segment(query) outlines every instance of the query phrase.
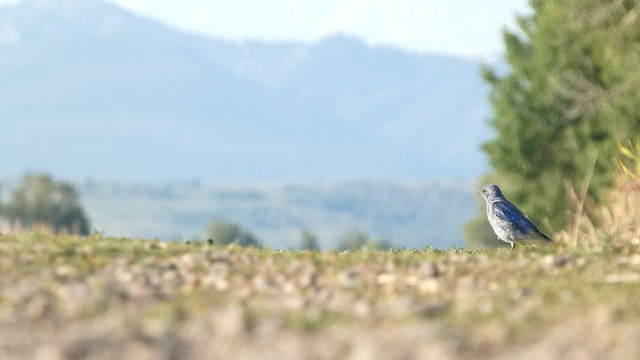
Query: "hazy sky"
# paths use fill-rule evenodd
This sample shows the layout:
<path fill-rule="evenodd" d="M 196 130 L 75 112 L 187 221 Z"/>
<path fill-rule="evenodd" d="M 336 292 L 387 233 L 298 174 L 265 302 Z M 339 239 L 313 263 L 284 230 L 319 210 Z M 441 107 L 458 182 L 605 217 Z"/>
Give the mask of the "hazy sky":
<path fill-rule="evenodd" d="M 513 27 L 514 15 L 528 12 L 528 0 L 296 0 L 109 0 L 138 13 L 152 17 L 186 30 L 232 39 L 293 40 L 312 41 L 332 33 L 341 32 L 357 36 L 372 44 L 385 44 L 423 52 L 438 52 L 485 58 L 497 56 L 502 48 L 500 30 L 504 25 Z M 0 4 L 16 3 L 16 0 L 0 0 Z M 73 0 L 53 0 L 58 1 L 77 1 Z"/>

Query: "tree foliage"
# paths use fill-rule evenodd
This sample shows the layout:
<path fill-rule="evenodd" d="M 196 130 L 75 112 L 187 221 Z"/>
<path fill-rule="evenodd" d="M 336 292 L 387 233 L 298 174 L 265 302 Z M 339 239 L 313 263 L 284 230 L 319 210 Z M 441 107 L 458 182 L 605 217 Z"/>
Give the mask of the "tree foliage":
<path fill-rule="evenodd" d="M 214 220 L 209 226 L 208 231 L 208 235 L 215 245 L 224 246 L 232 244 L 237 244 L 244 247 L 261 247 L 259 240 L 251 233 L 238 224 L 218 220 Z"/>
<path fill-rule="evenodd" d="M 505 181 L 499 185 L 508 185 L 507 196 L 516 203 L 545 231 L 553 232 L 565 227 L 569 215 L 568 186 L 578 189 L 589 180 L 589 197 L 597 202 L 611 183 L 613 166 L 612 157 L 616 156 L 616 142 L 636 138 L 640 132 L 640 41 L 639 0 L 623 1 L 577 0 L 531 0 L 532 14 L 518 19 L 520 32 L 505 31 L 506 58 L 510 70 L 505 75 L 486 67 L 483 72 L 484 78 L 490 85 L 490 99 L 493 109 L 491 124 L 497 132 L 497 137 L 484 145 L 483 150 L 488 154 L 496 175 Z"/>
<path fill-rule="evenodd" d="M 300 239 L 300 249 L 303 250 L 310 250 L 315 251 L 319 250 L 319 246 L 318 242 L 317 237 L 314 233 L 307 229 L 306 229 L 301 232 Z"/>
<path fill-rule="evenodd" d="M 49 228 L 56 233 L 64 232 L 72 234 L 88 235 L 90 231 L 90 223 L 80 203 L 78 194 L 72 184 L 65 182 L 55 182 L 51 177 L 44 175 L 27 175 L 22 180 L 18 187 L 13 190 L 9 203 L 2 208 L 2 214 L 12 225 L 26 229 L 30 229 L 37 225 Z"/>
<path fill-rule="evenodd" d="M 346 231 L 342 239 L 336 248 L 340 251 L 351 250 L 355 250 L 363 248 L 380 249 L 380 250 L 392 248 L 390 244 L 387 240 L 373 238 L 363 231 L 356 228 L 353 228 Z"/>

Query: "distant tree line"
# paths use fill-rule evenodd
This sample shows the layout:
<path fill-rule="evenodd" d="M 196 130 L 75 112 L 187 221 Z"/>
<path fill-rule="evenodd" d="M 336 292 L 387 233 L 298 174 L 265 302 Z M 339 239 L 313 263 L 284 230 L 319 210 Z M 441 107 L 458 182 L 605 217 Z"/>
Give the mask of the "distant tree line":
<path fill-rule="evenodd" d="M 244 247 L 263 247 L 261 241 L 251 232 L 239 224 L 232 222 L 215 219 L 210 224 L 207 230 L 207 235 L 213 245 L 224 246 L 235 244 Z M 337 244 L 336 249 L 340 251 L 351 250 L 355 250 L 363 248 L 380 249 L 387 249 L 391 248 L 391 244 L 385 240 L 372 237 L 363 231 L 356 228 L 353 228 L 346 231 L 339 243 Z M 304 229 L 300 232 L 299 243 L 297 250 L 304 250 L 319 251 L 320 247 L 317 236 L 310 229 Z"/>
<path fill-rule="evenodd" d="M 379 250 L 390 249 L 392 245 L 387 241 L 383 239 L 379 239 L 372 237 L 365 232 L 356 228 L 353 228 L 346 231 L 341 240 L 337 246 L 337 250 L 341 251 L 350 250 L 356 250 L 364 248 L 367 248 Z"/>
<path fill-rule="evenodd" d="M 366 248 L 381 250 L 388 249 L 392 247 L 390 243 L 383 239 L 374 238 L 365 232 L 357 228 L 351 228 L 346 231 L 338 243 L 335 249 L 339 251 L 356 250 Z M 300 233 L 300 241 L 299 250 L 308 250 L 315 251 L 320 250 L 320 248 L 317 237 L 311 230 L 305 229 Z"/>
<path fill-rule="evenodd" d="M 31 174 L 23 177 L 21 181 L 16 188 L 12 190 L 8 203 L 0 206 L 0 216 L 7 221 L 12 228 L 20 230 L 32 230 L 37 227 L 56 233 L 62 233 L 84 235 L 88 235 L 90 231 L 90 222 L 81 205 L 77 191 L 71 183 L 54 181 L 50 176 L 44 175 Z"/>

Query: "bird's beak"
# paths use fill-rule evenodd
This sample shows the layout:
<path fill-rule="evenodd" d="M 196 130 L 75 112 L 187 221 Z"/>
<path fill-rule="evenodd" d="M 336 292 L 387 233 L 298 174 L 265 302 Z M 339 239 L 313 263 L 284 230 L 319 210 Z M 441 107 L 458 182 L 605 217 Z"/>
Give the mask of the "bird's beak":
<path fill-rule="evenodd" d="M 482 192 L 479 190 L 474 193 L 479 194 Z"/>

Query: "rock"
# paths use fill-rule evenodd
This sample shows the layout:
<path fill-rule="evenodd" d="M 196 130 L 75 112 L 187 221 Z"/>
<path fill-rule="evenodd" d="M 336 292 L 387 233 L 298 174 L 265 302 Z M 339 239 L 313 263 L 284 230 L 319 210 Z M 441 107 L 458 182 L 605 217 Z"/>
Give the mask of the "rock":
<path fill-rule="evenodd" d="M 350 288 L 356 286 L 359 280 L 360 276 L 360 274 L 358 270 L 354 268 L 352 268 L 348 270 L 340 273 L 338 277 L 339 282 L 345 287 Z"/>
<path fill-rule="evenodd" d="M 222 310 L 217 312 L 215 318 L 213 319 L 215 331 L 216 334 L 225 338 L 233 338 L 244 334 L 246 330 L 246 326 L 245 313 L 243 308 L 237 304 L 231 304 Z"/>
<path fill-rule="evenodd" d="M 640 282 L 640 273 L 635 273 L 630 272 L 626 273 L 618 273 L 610 274 L 606 276 L 604 281 L 607 283 L 633 283 Z"/>
<path fill-rule="evenodd" d="M 554 268 L 558 268 L 562 267 L 568 263 L 568 257 L 561 255 L 557 256 L 551 255 L 546 255 L 541 260 L 543 268 L 549 270 Z"/>
<path fill-rule="evenodd" d="M 422 281 L 418 284 L 418 291 L 422 294 L 436 294 L 440 289 L 440 285 L 437 279 L 430 278 L 432 279 L 426 279 Z"/>
<path fill-rule="evenodd" d="M 432 277 L 436 277 L 440 275 L 440 272 L 437 265 L 434 261 L 425 261 L 420 263 L 418 268 L 417 270 L 418 274 L 424 277 L 430 278 Z"/>
<path fill-rule="evenodd" d="M 384 273 L 386 274 L 381 274 L 377 276 L 376 280 L 378 285 L 393 285 L 396 281 L 396 275 L 392 273 Z"/>
<path fill-rule="evenodd" d="M 68 265 L 60 265 L 55 268 L 54 273 L 57 277 L 63 279 L 67 279 L 73 277 L 77 275 L 77 273 L 76 269 Z"/>

